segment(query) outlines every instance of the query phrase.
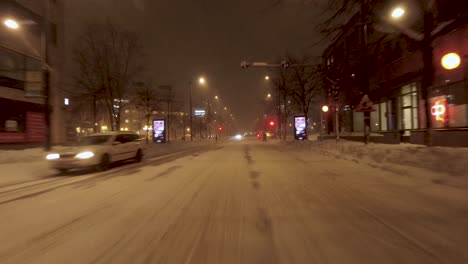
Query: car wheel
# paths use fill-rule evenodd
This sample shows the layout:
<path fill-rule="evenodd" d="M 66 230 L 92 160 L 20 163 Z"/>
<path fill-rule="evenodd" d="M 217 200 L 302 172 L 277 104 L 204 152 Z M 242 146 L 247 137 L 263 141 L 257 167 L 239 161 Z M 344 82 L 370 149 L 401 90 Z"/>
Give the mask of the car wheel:
<path fill-rule="evenodd" d="M 139 149 L 136 154 L 135 159 L 135 161 L 139 163 L 140 162 L 141 162 L 143 158 L 143 154 L 141 150 Z"/>
<path fill-rule="evenodd" d="M 108 154 L 104 154 L 101 159 L 101 161 L 98 165 L 97 167 L 99 171 L 104 171 L 108 169 L 109 169 L 110 165 L 110 159 Z"/>

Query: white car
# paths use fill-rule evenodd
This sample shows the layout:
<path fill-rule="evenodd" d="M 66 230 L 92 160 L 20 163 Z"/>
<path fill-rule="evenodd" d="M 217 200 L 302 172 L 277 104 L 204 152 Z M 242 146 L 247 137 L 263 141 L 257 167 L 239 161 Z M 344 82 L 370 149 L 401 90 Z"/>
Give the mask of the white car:
<path fill-rule="evenodd" d="M 67 147 L 53 153 L 49 153 L 46 158 L 52 168 L 59 170 L 61 172 L 65 172 L 71 169 L 80 168 L 95 168 L 102 171 L 108 169 L 111 163 L 118 161 L 133 159 L 140 163 L 143 157 L 143 149 L 140 143 L 139 137 L 136 133 L 128 132 L 109 132 L 107 133 L 100 133 L 80 138 L 77 146 Z"/>

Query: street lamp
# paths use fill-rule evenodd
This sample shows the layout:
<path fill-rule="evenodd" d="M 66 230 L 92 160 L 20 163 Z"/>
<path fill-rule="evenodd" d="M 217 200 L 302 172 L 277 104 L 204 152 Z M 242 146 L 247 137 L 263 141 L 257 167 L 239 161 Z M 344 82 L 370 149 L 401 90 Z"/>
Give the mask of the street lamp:
<path fill-rule="evenodd" d="M 215 96 L 214 99 L 218 100 L 220 98 L 217 96 Z"/>
<path fill-rule="evenodd" d="M 19 23 L 12 19 L 5 19 L 7 20 L 3 20 L 5 21 L 3 22 L 5 26 L 11 29 L 15 29 L 15 30 L 19 28 Z"/>
<path fill-rule="evenodd" d="M 269 80 L 271 78 L 268 76 L 269 75 L 265 76 L 265 80 Z"/>
<path fill-rule="evenodd" d="M 444 69 L 450 70 L 458 68 L 461 62 L 460 56 L 456 53 L 449 53 L 445 55 L 444 55 L 441 60 L 441 64 Z"/>
<path fill-rule="evenodd" d="M 327 105 L 323 105 L 321 109 L 320 118 L 320 141 L 324 140 L 323 139 L 323 113 L 327 113 L 329 109 L 329 107 Z"/>
<path fill-rule="evenodd" d="M 397 19 L 401 18 L 404 15 L 405 11 L 403 8 L 399 7 L 398 7 L 394 9 L 393 10 L 391 14 L 392 18 Z"/>
<path fill-rule="evenodd" d="M 270 98 L 271 96 L 270 92 L 268 95 L 267 93 L 267 97 Z"/>
<path fill-rule="evenodd" d="M 193 141 L 193 112 L 192 95 L 192 91 L 193 81 L 189 81 L 189 89 L 190 107 L 190 140 Z M 206 82 L 206 80 L 202 77 L 201 76 L 198 80 L 198 83 L 202 85 L 204 85 Z M 185 135 L 184 136 L 185 138 Z"/>

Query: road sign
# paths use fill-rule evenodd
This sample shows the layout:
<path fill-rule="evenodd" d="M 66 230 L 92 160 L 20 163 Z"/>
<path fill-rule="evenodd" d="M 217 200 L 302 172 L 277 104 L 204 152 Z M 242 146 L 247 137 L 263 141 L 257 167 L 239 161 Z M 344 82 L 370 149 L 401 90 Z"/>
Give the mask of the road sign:
<path fill-rule="evenodd" d="M 358 112 L 371 112 L 376 111 L 373 107 L 373 102 L 369 99 L 368 95 L 364 95 L 360 102 L 356 108 L 355 111 Z"/>

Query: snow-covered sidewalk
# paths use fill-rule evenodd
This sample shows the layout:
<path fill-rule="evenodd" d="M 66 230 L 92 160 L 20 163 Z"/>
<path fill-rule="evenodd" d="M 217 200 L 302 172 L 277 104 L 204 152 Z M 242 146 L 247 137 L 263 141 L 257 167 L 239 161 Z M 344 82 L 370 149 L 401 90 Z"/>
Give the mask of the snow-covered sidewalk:
<path fill-rule="evenodd" d="M 325 154 L 332 155 L 338 158 L 342 158 L 369 164 L 375 166 L 391 168 L 392 167 L 404 166 L 429 170 L 433 172 L 445 173 L 452 176 L 461 177 L 468 177 L 468 148 L 432 147 L 404 143 L 396 145 L 371 143 L 367 145 L 358 142 L 342 140 L 338 142 L 334 140 L 325 140 L 322 142 L 314 141 L 300 142 L 290 141 L 283 143 L 288 148 L 294 148 L 300 151 L 306 151 L 310 150 L 319 151 Z"/>

